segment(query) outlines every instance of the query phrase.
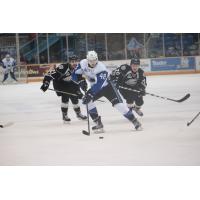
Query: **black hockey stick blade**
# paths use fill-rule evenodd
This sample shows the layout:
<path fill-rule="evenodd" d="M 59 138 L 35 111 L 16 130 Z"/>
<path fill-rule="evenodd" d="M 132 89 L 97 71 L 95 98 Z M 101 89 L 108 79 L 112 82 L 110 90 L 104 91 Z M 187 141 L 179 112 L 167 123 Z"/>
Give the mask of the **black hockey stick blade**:
<path fill-rule="evenodd" d="M 154 94 L 146 92 L 147 95 L 149 95 L 163 99 L 168 100 L 175 102 L 176 102 L 180 103 L 184 101 L 190 97 L 190 94 L 189 93 L 187 94 L 182 98 L 178 100 L 169 98 L 167 97 L 165 97 Z M 124 87 L 120 86 L 119 87 L 125 90 L 128 90 L 136 93 L 140 93 L 140 91 Z"/>
<path fill-rule="evenodd" d="M 179 103 L 184 101 L 188 99 L 190 96 L 189 92 L 188 94 L 185 95 L 182 99 L 178 100 L 176 100 L 176 102 L 180 102 Z"/>
<path fill-rule="evenodd" d="M 14 122 L 9 122 L 3 125 L 0 125 L 0 128 L 3 128 L 8 127 L 14 124 Z"/>
<path fill-rule="evenodd" d="M 192 121 L 196 121 L 194 120 L 200 115 L 200 111 L 191 121 L 187 123 L 187 127 L 188 126 L 194 122 Z"/>
<path fill-rule="evenodd" d="M 183 98 L 176 100 L 177 99 L 173 99 L 166 97 L 164 97 L 149 93 L 145 93 L 151 95 L 152 96 L 167 100 L 169 100 L 175 102 L 180 103 L 186 100 L 190 97 L 190 94 L 189 93 L 184 96 Z"/>
<path fill-rule="evenodd" d="M 90 133 L 87 131 L 83 130 L 82 133 L 85 135 L 90 136 Z"/>
<path fill-rule="evenodd" d="M 187 125 L 188 126 L 192 123 L 188 122 Z"/>

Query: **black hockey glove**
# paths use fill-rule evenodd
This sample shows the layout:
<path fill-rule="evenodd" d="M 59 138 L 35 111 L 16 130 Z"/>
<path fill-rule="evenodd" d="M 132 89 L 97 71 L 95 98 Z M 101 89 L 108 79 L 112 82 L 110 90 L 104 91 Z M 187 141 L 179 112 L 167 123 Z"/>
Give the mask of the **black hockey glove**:
<path fill-rule="evenodd" d="M 79 82 L 79 85 L 81 89 L 85 92 L 87 91 L 87 84 L 86 80 L 83 80 Z"/>
<path fill-rule="evenodd" d="M 83 97 L 83 93 L 82 95 L 81 91 L 77 91 L 77 95 L 78 99 L 82 99 Z"/>
<path fill-rule="evenodd" d="M 139 88 L 139 95 L 141 96 L 145 96 L 146 94 L 146 92 L 144 88 Z"/>
<path fill-rule="evenodd" d="M 94 78 L 89 78 L 89 81 L 93 83 L 97 80 Z"/>
<path fill-rule="evenodd" d="M 119 85 L 120 85 L 117 81 L 113 81 L 114 86 L 118 89 L 119 89 Z"/>
<path fill-rule="evenodd" d="M 49 82 L 44 82 L 40 88 L 44 93 L 48 88 L 49 86 Z"/>
<path fill-rule="evenodd" d="M 93 101 L 93 95 L 91 94 L 91 90 L 88 90 L 82 100 L 83 105 L 84 104 L 88 104 L 92 99 Z"/>
<path fill-rule="evenodd" d="M 146 94 L 146 89 L 145 91 L 146 86 L 141 83 L 137 83 L 136 87 L 134 88 L 139 91 L 139 96 L 145 96 Z"/>

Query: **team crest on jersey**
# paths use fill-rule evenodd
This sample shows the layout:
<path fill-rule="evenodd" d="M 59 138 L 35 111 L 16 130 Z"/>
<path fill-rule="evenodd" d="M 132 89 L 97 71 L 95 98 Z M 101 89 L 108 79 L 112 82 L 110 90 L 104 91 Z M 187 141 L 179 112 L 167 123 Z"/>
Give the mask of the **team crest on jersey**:
<path fill-rule="evenodd" d="M 128 73 L 126 77 L 129 79 L 132 79 L 133 77 L 131 73 L 129 73 L 129 75 Z"/>
<path fill-rule="evenodd" d="M 129 80 L 125 81 L 126 84 L 131 86 L 135 86 L 137 84 L 137 80 L 135 79 L 127 79 Z"/>
<path fill-rule="evenodd" d="M 128 72 L 125 77 L 125 83 L 128 85 L 132 86 L 136 85 L 137 81 L 137 74 L 133 74 L 130 72 Z"/>

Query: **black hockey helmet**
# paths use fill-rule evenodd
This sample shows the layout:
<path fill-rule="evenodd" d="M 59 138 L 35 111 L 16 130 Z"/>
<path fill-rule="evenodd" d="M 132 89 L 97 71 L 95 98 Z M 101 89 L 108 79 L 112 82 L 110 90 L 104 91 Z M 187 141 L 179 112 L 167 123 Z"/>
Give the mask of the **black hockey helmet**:
<path fill-rule="evenodd" d="M 136 65 L 140 65 L 140 59 L 138 58 L 132 58 L 130 64 L 130 65 L 135 64 Z"/>
<path fill-rule="evenodd" d="M 78 60 L 78 56 L 74 54 L 69 56 L 69 61 L 76 60 Z"/>

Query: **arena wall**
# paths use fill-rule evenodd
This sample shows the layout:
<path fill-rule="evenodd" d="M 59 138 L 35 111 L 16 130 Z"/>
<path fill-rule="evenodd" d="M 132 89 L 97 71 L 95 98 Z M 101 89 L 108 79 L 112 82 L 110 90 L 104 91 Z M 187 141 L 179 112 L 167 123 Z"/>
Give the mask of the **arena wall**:
<path fill-rule="evenodd" d="M 141 67 L 145 72 L 147 76 L 150 75 L 166 75 L 181 74 L 200 73 L 200 56 L 188 56 L 186 57 L 179 57 L 159 58 L 145 59 L 141 59 Z M 52 64 L 40 64 L 24 65 L 20 67 L 27 70 L 27 77 L 26 82 L 33 82 L 42 81 L 44 74 L 48 72 L 51 69 L 55 67 L 55 66 L 59 64 L 57 63 Z M 101 62 L 105 63 L 108 68 L 111 71 L 117 67 L 123 64 L 128 64 L 130 63 L 130 59 L 128 60 L 119 60 L 103 61 Z M 23 72 L 24 74 L 24 69 Z"/>

